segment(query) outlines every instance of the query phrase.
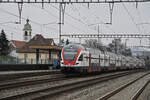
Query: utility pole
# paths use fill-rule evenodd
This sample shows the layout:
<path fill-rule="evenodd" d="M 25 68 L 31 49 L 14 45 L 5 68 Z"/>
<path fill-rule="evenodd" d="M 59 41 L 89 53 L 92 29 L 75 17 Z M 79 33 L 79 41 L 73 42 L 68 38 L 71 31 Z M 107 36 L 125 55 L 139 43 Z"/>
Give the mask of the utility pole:
<path fill-rule="evenodd" d="M 99 37 L 99 23 L 98 26 L 98 44 L 100 42 Z"/>
<path fill-rule="evenodd" d="M 150 37 L 149 39 L 149 48 L 150 46 Z"/>
<path fill-rule="evenodd" d="M 117 54 L 117 39 L 114 39 L 115 45 L 115 54 Z"/>
<path fill-rule="evenodd" d="M 59 24 L 58 22 L 59 26 L 59 43 L 61 43 L 61 35 L 62 29 L 61 31 L 62 26 L 60 25 L 64 24 L 64 17 L 66 4 L 64 3 L 59 3 Z"/>
<path fill-rule="evenodd" d="M 62 25 L 61 20 L 61 12 L 62 4 L 60 2 L 59 7 L 59 24 L 58 22 L 59 26 L 59 43 L 61 43 L 61 23 Z"/>
<path fill-rule="evenodd" d="M 22 14 L 23 3 L 18 3 L 19 16 L 19 22 L 16 22 L 16 24 L 21 24 L 21 20 Z"/>

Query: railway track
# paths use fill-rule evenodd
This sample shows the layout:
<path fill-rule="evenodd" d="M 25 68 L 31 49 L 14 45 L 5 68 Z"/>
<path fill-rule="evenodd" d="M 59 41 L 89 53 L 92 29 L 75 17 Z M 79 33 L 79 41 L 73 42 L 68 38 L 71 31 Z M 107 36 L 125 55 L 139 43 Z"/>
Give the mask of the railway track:
<path fill-rule="evenodd" d="M 39 76 L 42 78 L 36 79 L 32 79 L 34 77 L 28 77 L 31 79 L 26 78 L 21 79 L 23 80 L 19 79 L 20 80 L 17 79 L 12 81 L 8 81 L 6 82 L 0 83 L 0 91 L 3 90 L 7 90 L 5 89 L 9 90 L 7 89 L 17 88 L 23 86 L 31 85 L 40 84 L 48 82 L 58 81 L 63 80 L 68 78 L 64 76 L 66 75 L 61 74 L 57 74 L 55 75 L 47 75 Z"/>
<path fill-rule="evenodd" d="M 58 85 L 59 86 L 47 87 L 46 89 L 42 89 L 38 90 L 25 93 L 14 95 L 3 98 L 0 99 L 7 100 L 9 99 L 10 100 L 16 99 L 15 100 L 19 99 L 17 100 L 20 100 L 22 97 L 22 99 L 25 98 L 34 100 L 38 100 L 38 99 L 40 100 L 46 98 L 55 96 L 64 92 L 67 92 L 80 89 L 80 88 L 87 87 L 91 85 L 97 84 L 98 83 L 103 82 L 114 79 L 120 77 L 126 76 L 127 75 L 132 74 L 138 71 L 130 71 L 128 72 L 124 72 L 106 76 L 94 78 L 93 79 L 81 80 L 79 81 L 66 84 Z"/>
<path fill-rule="evenodd" d="M 140 88 L 137 92 L 132 98 L 132 100 L 138 100 L 138 97 L 142 94 L 144 90 L 148 85 L 150 82 L 150 80 L 148 80 L 144 85 L 144 86 Z"/>
<path fill-rule="evenodd" d="M 0 75 L 0 81 L 14 80 L 15 79 L 29 77 L 37 76 L 46 75 L 55 74 L 59 74 L 62 72 L 58 71 L 54 71 L 47 70 L 43 71 L 23 71 L 9 72 L 10 71 L 6 72 L 1 72 Z"/>
<path fill-rule="evenodd" d="M 147 76 L 149 76 L 150 77 L 150 72 L 148 73 L 147 73 L 138 78 L 127 83 L 121 86 L 113 91 L 110 92 L 99 98 L 99 100 L 138 100 L 138 98 L 142 93 L 143 91 L 150 82 L 150 78 L 146 79 L 144 82 L 142 79 L 146 77 Z M 139 80 L 140 81 L 141 79 L 141 85 L 138 84 L 140 84 Z M 124 94 L 124 98 L 123 96 Z"/>

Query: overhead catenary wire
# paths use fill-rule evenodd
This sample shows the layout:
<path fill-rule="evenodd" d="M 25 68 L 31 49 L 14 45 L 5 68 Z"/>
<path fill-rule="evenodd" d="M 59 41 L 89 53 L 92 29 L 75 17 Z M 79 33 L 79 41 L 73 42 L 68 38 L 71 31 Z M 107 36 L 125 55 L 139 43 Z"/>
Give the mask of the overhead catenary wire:
<path fill-rule="evenodd" d="M 0 27 L 0 29 L 4 29 L 4 31 L 12 31 L 10 32 L 12 33 L 13 31 L 13 34 L 19 34 L 18 30 L 16 29 L 18 28 L 11 27 L 7 25 L 1 25 L 0 23 L 0 26 L 7 26 L 7 29 L 6 29 L 2 27 Z M 12 35 L 6 32 L 6 35 L 10 37 L 12 37 L 10 36 Z M 20 35 L 20 37 L 21 37 L 21 36 Z"/>
<path fill-rule="evenodd" d="M 77 27 L 73 25 L 66 21 L 65 22 L 66 24 L 70 24 L 68 25 L 78 30 L 85 32 L 84 30 Z M 65 14 L 74 20 L 78 21 L 78 22 L 83 24 L 80 20 L 76 18 L 65 12 Z M 51 6 L 51 7 L 56 9 L 59 10 L 58 8 L 52 5 Z M 85 22 L 84 24 L 86 25 Z"/>
<path fill-rule="evenodd" d="M 88 23 L 86 23 L 80 19 L 78 19 L 79 18 L 74 17 L 68 13 L 69 13 L 65 12 L 66 15 L 73 19 L 73 20 L 78 21 L 79 23 L 81 23 L 87 27 L 90 27 L 88 26 Z M 76 27 L 74 25 L 70 24 L 67 22 L 66 23 L 79 30 L 82 30 Z M 52 7 L 58 10 L 60 9 L 54 6 L 52 4 L 51 7 Z M 92 30 L 94 29 L 88 28 Z M 83 32 L 85 32 L 84 30 Z M 95 31 L 95 30 L 94 30 Z"/>
<path fill-rule="evenodd" d="M 96 14 L 95 16 L 95 11 L 93 14 L 89 14 L 95 17 L 95 19 L 101 20 Z M 105 27 L 109 29 L 115 33 L 114 30 L 109 27 L 105 26 Z M 81 5 L 87 9 L 90 9 L 89 7 L 84 6 L 84 4 Z M 81 18 L 81 16 L 80 12 L 76 7 L 76 11 L 78 11 L 80 15 Z M 96 29 L 92 29 L 90 26 L 90 29 L 94 30 Z M 112 10 L 114 8 L 109 8 Z M 103 20 L 102 22 L 104 23 Z M 98 5 L 99 5 L 99 4 L 98 3 Z M 74 7 L 74 6 L 73 5 L 73 7 Z M 88 10 L 88 11 L 89 11 L 90 10 Z M 110 21 L 111 23 L 111 20 Z M 108 22 L 107 21 L 107 23 L 108 23 Z M 88 26 L 89 28 L 89 25 Z"/>
<path fill-rule="evenodd" d="M 13 27 L 8 25 L 0 24 L 0 26 L 8 26 L 6 27 L 12 30 L 15 30 L 15 32 L 19 34 L 21 31 L 22 32 L 21 28 L 20 30 L 17 29 L 19 28 Z M 34 32 L 31 34 L 37 33 L 39 33 L 35 31 L 31 31 Z M 19 30 L 20 32 L 18 33 L 18 32 Z M 7 30 L 6 28 L 5 30 Z"/>
<path fill-rule="evenodd" d="M 44 9 L 36 5 L 32 4 L 30 6 L 32 5 L 33 8 L 33 6 L 38 8 L 42 10 L 43 11 L 44 11 L 50 15 L 55 18 L 58 18 L 58 16 L 56 16 L 56 15 L 52 13 L 48 10 L 44 8 Z"/>
<path fill-rule="evenodd" d="M 85 25 L 86 25 L 88 24 L 82 21 L 81 20 L 81 19 L 76 18 L 67 13 L 65 14 L 67 15 L 73 19 Z M 18 17 L 18 15 L 16 15 L 3 9 L 1 9 L 2 11 L 16 17 Z M 37 22 L 31 20 L 31 22 L 40 26 L 41 26 L 41 23 L 37 23 Z M 71 24 L 69 24 L 67 21 L 68 24 L 77 29 L 77 30 L 81 30 L 81 31 L 86 32 L 82 30 L 78 28 Z M 54 14 L 52 15 L 52 13 L 51 13 L 47 10 L 44 9 L 44 11 L 45 11 L 53 16 L 54 17 L 56 17 Z M 59 10 L 57 7 L 53 6 L 52 7 L 54 8 L 58 10 Z M 56 31 L 58 29 L 55 29 L 51 27 L 50 28 Z M 25 18 L 21 18 L 25 20 L 27 19 Z"/>
<path fill-rule="evenodd" d="M 12 13 L 1 8 L 0 9 L 1 11 L 10 15 L 17 17 L 20 17 L 17 15 Z M 41 27 L 43 25 L 41 23 L 34 21 L 30 19 L 31 23 L 33 23 Z M 51 29 L 56 31 L 57 29 L 50 27 L 48 28 L 52 28 Z M 23 17 L 21 19 L 25 20 L 27 19 Z"/>
<path fill-rule="evenodd" d="M 132 19 L 132 21 L 134 21 L 133 23 L 136 24 L 134 19 L 130 13 L 131 17 L 130 17 Z M 76 27 L 76 30 L 77 28 L 79 29 L 78 27 Z M 81 19 L 78 20 L 79 23 L 79 20 L 81 20 Z M 48 10 L 46 9 L 47 12 Z M 131 13 L 128 11 L 128 12 Z M 82 20 L 85 23 L 83 20 Z M 84 25 L 86 25 L 84 24 Z M 49 12 L 50 13 L 50 12 Z M 72 15 L 71 15 L 72 16 Z M 74 16 L 73 16 L 74 17 Z M 131 17 L 132 17 L 132 18 Z M 77 19 L 78 19 L 78 18 Z M 41 23 L 40 23 L 41 24 Z M 87 24 L 87 23 L 86 23 Z M 137 27 L 137 26 L 136 26 Z M 81 29 L 80 30 L 81 30 Z"/>
<path fill-rule="evenodd" d="M 97 30 L 95 30 L 88 26 L 89 25 L 89 22 L 87 20 L 83 19 L 87 17 L 87 16 L 82 16 L 79 10 L 80 9 L 77 9 L 74 5 L 73 3 L 71 7 L 73 8 L 71 9 L 75 11 L 79 13 L 78 14 L 80 18 L 80 19 L 84 20 L 84 24 L 87 28 L 88 27 L 88 29 L 96 31 Z M 83 18 L 81 17 L 85 17 Z M 82 22 L 82 24 L 83 24 L 83 23 Z M 86 32 L 85 31 L 85 33 L 86 33 Z"/>
<path fill-rule="evenodd" d="M 19 16 L 10 12 L 5 10 L 2 8 L 0 8 L 1 11 L 10 15 L 17 17 L 19 17 Z M 41 24 L 32 20 L 29 20 L 33 23 L 38 25 L 42 25 Z M 26 20 L 26 18 L 22 17 L 23 20 Z"/>
<path fill-rule="evenodd" d="M 17 17 L 19 17 L 19 16 L 10 12 L 3 9 L 0 9 L 1 11 L 10 15 Z M 31 22 L 40 26 L 40 27 L 44 24 L 38 23 L 36 22 L 31 20 Z M 54 28 L 48 26 L 47 28 L 54 29 L 52 30 L 58 31 L 58 29 Z M 70 25 L 78 30 L 82 30 L 78 28 L 71 24 L 68 25 Z M 46 11 L 46 12 L 50 14 L 49 11 L 44 10 Z M 25 18 L 21 18 L 25 20 L 27 19 Z M 52 16 L 55 17 L 57 16 Z"/>
<path fill-rule="evenodd" d="M 40 10 L 42 10 L 49 14 L 50 15 L 52 15 L 52 17 L 57 18 L 59 17 L 49 12 L 51 11 L 44 9 L 41 8 L 41 7 L 35 6 L 33 7 L 37 7 L 42 9 Z M 84 31 L 81 29 L 80 29 L 77 27 L 67 22 L 66 22 L 68 25 L 78 30 L 85 32 L 86 31 Z M 45 28 L 49 28 L 49 26 L 47 26 L 48 24 L 45 26 L 43 23 L 44 27 Z M 44 34 L 50 34 L 46 32 L 45 32 Z M 54 23 L 55 25 L 59 23 Z M 55 30 L 57 29 L 55 28 L 54 28 Z M 56 8 L 55 7 L 55 9 L 56 9 Z M 58 10 L 58 9 L 57 8 L 57 10 Z"/>
<path fill-rule="evenodd" d="M 143 21 L 143 20 L 140 13 L 139 9 L 137 8 L 136 10 L 139 17 L 139 20 L 141 20 L 141 24 Z M 142 25 L 142 28 L 144 31 L 145 34 L 145 28 L 143 24 L 140 25 Z"/>
<path fill-rule="evenodd" d="M 66 15 L 75 20 L 85 25 L 88 25 L 86 23 L 81 20 L 70 15 L 69 13 L 65 12 Z M 58 10 L 60 9 L 52 5 L 49 5 L 52 7 Z"/>
<path fill-rule="evenodd" d="M 140 29 L 138 28 L 136 23 L 134 19 L 126 7 L 124 3 L 122 3 L 123 6 L 125 10 L 129 16 L 131 20 L 135 26 L 138 30 L 139 33 L 140 31 Z"/>
<path fill-rule="evenodd" d="M 44 9 L 46 8 L 43 9 L 40 7 L 34 5 L 34 7 L 37 7 L 44 11 L 50 15 L 55 18 L 57 18 L 59 17 L 53 14 L 48 10 Z M 66 23 L 70 26 L 78 30 L 79 30 L 84 32 L 86 32 L 81 29 L 73 25 L 68 22 L 64 22 Z M 57 7 L 53 6 L 51 6 L 57 10 L 59 10 Z M 45 28 L 47 27 L 45 26 L 44 26 Z M 57 22 L 56 24 L 58 24 Z M 55 27 L 55 29 L 56 29 L 56 28 Z"/>

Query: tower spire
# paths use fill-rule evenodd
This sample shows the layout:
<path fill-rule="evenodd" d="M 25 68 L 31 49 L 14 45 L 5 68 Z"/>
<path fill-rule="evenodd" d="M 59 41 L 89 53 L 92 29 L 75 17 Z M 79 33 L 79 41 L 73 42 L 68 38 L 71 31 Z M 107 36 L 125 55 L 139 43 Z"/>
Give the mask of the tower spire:
<path fill-rule="evenodd" d="M 27 42 L 31 39 L 32 35 L 32 29 L 30 24 L 29 23 L 29 19 L 27 17 L 26 22 L 26 24 L 25 24 L 23 29 L 24 33 L 24 35 L 23 36 L 25 41 Z"/>
<path fill-rule="evenodd" d="M 29 19 L 27 17 L 26 21 L 29 25 Z"/>

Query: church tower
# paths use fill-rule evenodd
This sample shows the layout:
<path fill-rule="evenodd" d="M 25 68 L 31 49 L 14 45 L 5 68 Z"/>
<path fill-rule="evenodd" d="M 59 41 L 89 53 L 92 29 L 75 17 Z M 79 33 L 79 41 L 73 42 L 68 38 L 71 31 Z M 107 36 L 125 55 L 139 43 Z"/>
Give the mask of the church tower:
<path fill-rule="evenodd" d="M 32 31 L 31 26 L 29 23 L 29 19 L 27 19 L 26 21 L 26 25 L 25 23 L 23 30 L 24 32 L 24 36 L 23 36 L 25 41 L 27 42 L 31 39 L 32 35 Z"/>

